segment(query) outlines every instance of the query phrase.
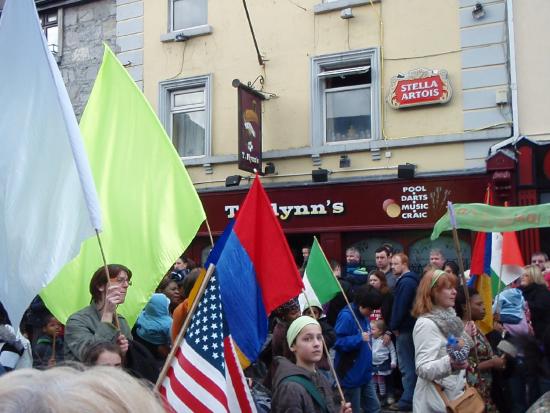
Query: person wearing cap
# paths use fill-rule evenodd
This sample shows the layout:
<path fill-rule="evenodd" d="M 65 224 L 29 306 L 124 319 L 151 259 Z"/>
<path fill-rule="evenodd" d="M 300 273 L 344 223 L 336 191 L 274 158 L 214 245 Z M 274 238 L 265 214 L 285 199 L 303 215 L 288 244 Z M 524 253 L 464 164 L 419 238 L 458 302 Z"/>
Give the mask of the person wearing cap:
<path fill-rule="evenodd" d="M 321 327 L 316 319 L 308 316 L 301 316 L 292 322 L 287 331 L 286 340 L 291 352 L 291 360 L 280 356 L 275 359 L 277 366 L 273 382 L 272 412 L 295 412 L 314 413 L 329 412 L 352 413 L 350 403 L 337 407 L 333 399 L 331 386 L 323 375 L 318 372 L 316 365 L 323 355 L 322 332 Z"/>

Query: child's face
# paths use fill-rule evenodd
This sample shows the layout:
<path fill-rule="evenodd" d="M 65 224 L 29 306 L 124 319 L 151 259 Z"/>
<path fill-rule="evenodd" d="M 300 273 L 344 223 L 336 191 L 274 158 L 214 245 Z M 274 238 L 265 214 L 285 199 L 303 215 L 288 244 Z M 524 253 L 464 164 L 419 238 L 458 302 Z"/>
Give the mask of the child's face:
<path fill-rule="evenodd" d="M 48 335 L 51 336 L 58 335 L 61 331 L 61 327 L 62 327 L 61 323 L 55 318 L 53 316 L 43 328 L 43 332 Z"/>
<path fill-rule="evenodd" d="M 312 306 L 314 307 L 312 307 L 305 309 L 302 315 L 309 316 L 311 316 L 318 320 L 319 319 L 321 314 L 320 310 L 316 307 Z M 313 311 L 313 315 L 312 316 L 311 311 Z"/>
<path fill-rule="evenodd" d="M 371 329 L 372 335 L 376 338 L 380 337 L 382 335 L 382 331 L 377 327 L 376 323 L 371 323 Z"/>
<path fill-rule="evenodd" d="M 291 348 L 296 357 L 298 364 L 310 365 L 319 362 L 323 354 L 322 335 L 321 327 L 319 325 L 309 324 L 304 327 L 300 332 Z"/>
<path fill-rule="evenodd" d="M 104 366 L 121 367 L 122 363 L 122 361 L 120 355 L 116 353 L 109 351 L 103 351 L 99 356 L 95 364 L 96 365 L 100 366 Z"/>

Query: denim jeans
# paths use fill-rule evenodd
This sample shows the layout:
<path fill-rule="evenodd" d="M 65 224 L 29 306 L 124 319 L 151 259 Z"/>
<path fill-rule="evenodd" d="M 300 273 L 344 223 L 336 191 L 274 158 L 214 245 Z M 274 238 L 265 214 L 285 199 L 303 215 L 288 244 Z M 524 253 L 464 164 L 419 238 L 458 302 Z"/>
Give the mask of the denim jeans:
<path fill-rule="evenodd" d="M 409 408 L 412 404 L 414 391 L 417 378 L 415 370 L 415 350 L 412 336 L 412 332 L 400 332 L 396 340 L 396 346 L 399 368 L 402 374 L 403 393 L 400 400 L 400 404 L 404 404 Z"/>
<path fill-rule="evenodd" d="M 375 387 L 373 382 L 371 379 L 368 383 L 362 386 L 354 388 L 345 388 L 343 389 L 346 401 L 351 403 L 353 413 L 380 413 L 381 409 L 379 401 L 377 397 Z"/>

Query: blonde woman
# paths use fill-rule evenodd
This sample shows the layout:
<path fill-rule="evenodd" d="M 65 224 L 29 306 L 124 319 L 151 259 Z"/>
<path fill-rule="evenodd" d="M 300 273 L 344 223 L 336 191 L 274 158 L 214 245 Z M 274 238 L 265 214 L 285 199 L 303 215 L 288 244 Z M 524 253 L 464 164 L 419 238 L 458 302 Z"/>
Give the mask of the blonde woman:
<path fill-rule="evenodd" d="M 547 286 L 540 268 L 536 265 L 532 264 L 525 267 L 520 279 L 520 288 L 527 303 L 530 311 L 531 320 L 535 336 L 540 341 L 546 329 L 550 324 L 550 291 L 548 291 Z"/>
<path fill-rule="evenodd" d="M 32 413 L 52 412 L 61 413 L 77 412 L 98 413 L 165 413 L 162 405 L 150 389 L 121 369 L 110 367 L 95 367 L 85 370 L 68 367 L 59 367 L 46 370 L 23 369 L 0 376 L 0 396 L 2 413 L 17 413 L 21 412 Z"/>
<path fill-rule="evenodd" d="M 446 411 L 445 404 L 434 383 L 440 385 L 449 400 L 454 400 L 462 395 L 466 383 L 465 376 L 465 370 L 469 363 L 465 359 L 473 343 L 468 335 L 464 331 L 464 325 L 461 319 L 457 317 L 454 308 L 457 293 L 456 286 L 457 281 L 456 277 L 438 269 L 426 273 L 419 284 L 412 312 L 417 319 L 413 332 L 413 338 L 415 350 L 415 364 L 418 377 L 413 398 L 413 412 L 424 413 L 438 413 Z M 452 335 L 459 341 L 457 349 L 464 357 L 460 357 L 447 349 L 448 340 Z"/>

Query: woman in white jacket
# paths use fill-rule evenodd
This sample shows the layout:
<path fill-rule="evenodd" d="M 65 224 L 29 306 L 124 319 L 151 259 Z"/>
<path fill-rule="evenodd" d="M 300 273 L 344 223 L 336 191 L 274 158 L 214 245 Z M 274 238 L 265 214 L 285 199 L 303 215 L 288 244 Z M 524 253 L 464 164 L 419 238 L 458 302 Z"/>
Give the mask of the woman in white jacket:
<path fill-rule="evenodd" d="M 464 333 L 464 324 L 456 314 L 454 309 L 457 278 L 440 270 L 429 271 L 424 275 L 419 285 L 414 306 L 412 312 L 417 319 L 413 332 L 413 338 L 415 349 L 415 365 L 418 378 L 415 389 L 413 400 L 413 412 L 424 413 L 444 413 L 446 409 L 444 402 L 436 388 L 434 382 L 441 386 L 449 400 L 454 400 L 462 395 L 465 385 L 465 370 L 468 361 L 459 361 L 455 358 L 450 356 L 447 350 L 448 338 L 452 335 L 458 339 L 460 347 L 472 345 L 470 337 Z M 463 349 L 469 351 L 469 346 Z"/>

